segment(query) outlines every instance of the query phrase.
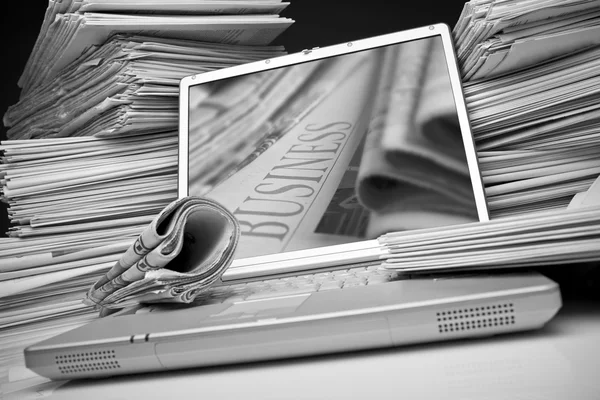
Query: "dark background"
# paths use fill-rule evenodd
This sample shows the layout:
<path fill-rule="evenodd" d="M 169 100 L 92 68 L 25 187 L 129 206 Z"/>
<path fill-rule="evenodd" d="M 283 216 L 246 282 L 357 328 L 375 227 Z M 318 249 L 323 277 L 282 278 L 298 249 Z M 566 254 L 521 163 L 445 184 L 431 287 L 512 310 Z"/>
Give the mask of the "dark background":
<path fill-rule="evenodd" d="M 279 37 L 275 43 L 284 45 L 289 53 L 298 52 L 305 48 L 320 47 L 421 26 L 441 22 L 453 27 L 459 16 L 465 1 L 457 0 L 448 0 L 441 2 L 415 2 L 403 7 L 396 4 L 392 7 L 389 2 L 379 1 L 371 1 L 356 3 L 327 0 L 291 0 L 291 5 L 281 14 L 296 21 L 290 28 Z M 3 3 L 2 22 L 2 67 L 0 115 L 3 115 L 7 107 L 17 102 L 19 95 L 17 82 L 32 49 L 42 23 L 47 3 L 43 0 L 29 1 Z M 9 226 L 4 203 L 0 205 L 0 235 L 3 236 Z M 0 140 L 6 140 L 6 130 L 1 123 Z"/>

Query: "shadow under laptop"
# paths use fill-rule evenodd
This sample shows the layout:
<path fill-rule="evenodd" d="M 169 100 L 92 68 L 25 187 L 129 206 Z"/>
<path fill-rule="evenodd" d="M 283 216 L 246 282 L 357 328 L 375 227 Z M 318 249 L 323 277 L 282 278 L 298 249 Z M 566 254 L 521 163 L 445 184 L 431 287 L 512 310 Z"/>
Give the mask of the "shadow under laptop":
<path fill-rule="evenodd" d="M 366 398 L 376 393 L 379 398 L 405 396 L 421 398 L 446 397 L 453 394 L 466 398 L 488 399 L 505 398 L 510 394 L 545 394 L 567 398 L 578 392 L 578 398 L 586 398 L 597 389 L 589 386 L 589 382 L 594 382 L 590 371 L 598 370 L 600 354 L 592 356 L 589 352 L 595 343 L 594 334 L 600 327 L 593 319 L 600 321 L 600 309 L 597 302 L 580 302 L 565 306 L 558 317 L 539 330 L 486 337 L 334 354 L 191 369 L 67 382 L 56 389 L 52 395 L 52 399 L 100 398 L 104 399 L 127 398 L 188 398 L 193 392 L 198 396 L 269 398 Z"/>

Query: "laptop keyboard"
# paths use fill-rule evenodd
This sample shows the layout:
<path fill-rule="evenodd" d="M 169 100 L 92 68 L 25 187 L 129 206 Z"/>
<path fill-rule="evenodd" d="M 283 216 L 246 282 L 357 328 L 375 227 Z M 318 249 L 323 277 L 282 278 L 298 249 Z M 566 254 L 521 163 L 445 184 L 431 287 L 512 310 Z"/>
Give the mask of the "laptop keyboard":
<path fill-rule="evenodd" d="M 354 287 L 380 284 L 401 279 L 406 279 L 405 275 L 401 275 L 397 272 L 385 269 L 378 265 L 373 266 L 365 266 L 326 272 L 295 276 L 222 286 L 211 288 L 196 297 L 194 304 L 199 305 L 216 304 L 226 302 L 233 302 L 262 299 L 282 296 L 333 290 L 337 290 Z"/>

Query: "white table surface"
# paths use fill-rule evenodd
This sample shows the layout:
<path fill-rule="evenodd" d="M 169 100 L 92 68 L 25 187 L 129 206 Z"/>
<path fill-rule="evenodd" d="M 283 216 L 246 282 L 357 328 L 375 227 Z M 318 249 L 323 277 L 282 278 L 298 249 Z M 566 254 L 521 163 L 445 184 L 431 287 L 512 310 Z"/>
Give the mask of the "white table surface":
<path fill-rule="evenodd" d="M 474 340 L 466 340 L 299 359 L 113 378 L 98 380 L 52 382 L 17 368 L 3 391 L 5 399 L 36 399 L 40 398 L 89 400 L 98 399 L 237 399 L 450 399 L 555 399 L 600 400 L 600 301 L 567 302 L 556 317 L 541 330 Z"/>

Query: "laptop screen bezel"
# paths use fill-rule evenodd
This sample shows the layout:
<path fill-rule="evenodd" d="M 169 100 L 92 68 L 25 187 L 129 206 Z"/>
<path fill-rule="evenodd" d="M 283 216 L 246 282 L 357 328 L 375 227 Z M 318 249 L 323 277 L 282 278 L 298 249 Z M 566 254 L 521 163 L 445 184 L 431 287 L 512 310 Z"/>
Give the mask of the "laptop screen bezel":
<path fill-rule="evenodd" d="M 189 92 L 191 87 L 228 78 L 254 73 L 336 56 L 437 36 L 441 38 L 464 147 L 472 185 L 477 213 L 480 222 L 489 221 L 489 213 L 474 141 L 467 112 L 455 51 L 449 27 L 445 24 L 436 24 L 423 27 L 320 48 L 314 48 L 296 53 L 189 76 L 182 79 L 180 83 L 179 108 L 178 195 L 181 198 L 189 195 L 188 174 L 189 137 L 188 133 L 189 113 Z M 273 258 L 268 255 L 243 259 L 249 262 L 234 260 L 235 266 L 253 265 Z M 369 241 L 364 240 L 349 243 L 350 248 L 358 249 L 373 246 L 365 246 Z M 280 258 L 282 253 L 271 255 Z"/>

